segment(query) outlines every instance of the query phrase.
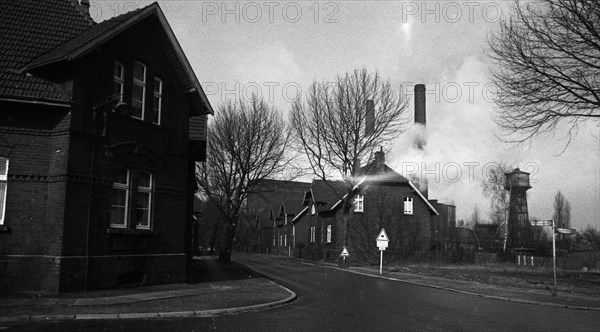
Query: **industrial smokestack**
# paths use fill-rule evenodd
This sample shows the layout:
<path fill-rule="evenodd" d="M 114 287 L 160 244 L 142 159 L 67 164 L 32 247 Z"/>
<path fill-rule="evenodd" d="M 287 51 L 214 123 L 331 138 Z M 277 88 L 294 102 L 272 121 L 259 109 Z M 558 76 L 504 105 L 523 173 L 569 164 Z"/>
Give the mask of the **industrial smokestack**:
<path fill-rule="evenodd" d="M 374 108 L 374 104 L 373 100 L 367 100 L 366 107 L 365 131 L 365 136 L 369 136 L 369 135 L 373 134 L 374 130 L 375 120 Z"/>
<path fill-rule="evenodd" d="M 425 93 L 426 89 L 424 84 L 417 84 L 414 88 L 414 92 L 415 98 L 414 102 L 415 114 L 414 112 L 415 123 L 419 123 L 425 126 L 426 124 L 426 109 L 425 102 L 426 102 Z"/>

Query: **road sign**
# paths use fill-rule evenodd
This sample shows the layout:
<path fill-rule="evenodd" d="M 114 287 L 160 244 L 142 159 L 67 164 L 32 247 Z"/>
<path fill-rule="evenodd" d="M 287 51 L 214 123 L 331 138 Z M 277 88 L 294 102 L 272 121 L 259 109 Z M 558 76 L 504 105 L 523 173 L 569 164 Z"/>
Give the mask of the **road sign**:
<path fill-rule="evenodd" d="M 377 248 L 378 246 L 379 250 L 385 250 L 388 246 L 389 239 L 383 227 L 376 239 L 377 243 Z"/>
<path fill-rule="evenodd" d="M 567 234 L 575 234 L 576 232 L 576 230 L 574 229 L 558 228 L 556 228 L 556 230 L 558 233 Z"/>
<path fill-rule="evenodd" d="M 382 229 L 377 237 L 377 241 L 389 241 L 389 239 L 384 229 L 382 227 Z"/>
<path fill-rule="evenodd" d="M 343 247 L 342 253 L 339 255 L 342 257 L 348 257 L 350 256 L 348 251 L 346 247 Z"/>
<path fill-rule="evenodd" d="M 536 221 L 532 221 L 530 222 L 532 226 L 552 226 L 552 220 L 540 220 Z"/>

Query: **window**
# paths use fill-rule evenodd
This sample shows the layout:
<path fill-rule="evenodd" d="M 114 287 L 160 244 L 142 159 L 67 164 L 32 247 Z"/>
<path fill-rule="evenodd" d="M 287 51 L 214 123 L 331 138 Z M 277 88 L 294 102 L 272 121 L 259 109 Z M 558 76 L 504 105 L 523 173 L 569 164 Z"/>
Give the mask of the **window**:
<path fill-rule="evenodd" d="M 314 204 L 312 204 L 311 209 L 311 215 L 315 215 L 316 213 L 316 209 Z"/>
<path fill-rule="evenodd" d="M 358 194 L 355 196 L 354 203 L 354 212 L 364 212 L 364 195 L 360 194 Z"/>
<path fill-rule="evenodd" d="M 413 198 L 411 197 L 406 197 L 404 200 L 404 214 L 413 214 Z"/>
<path fill-rule="evenodd" d="M 316 225 L 315 227 L 314 225 L 310 227 L 310 243 L 314 243 L 316 238 Z"/>
<path fill-rule="evenodd" d="M 145 105 L 146 85 L 146 66 L 139 62 L 134 62 L 133 78 L 132 99 L 132 104 L 131 106 L 133 111 L 132 115 L 135 117 L 144 120 Z"/>
<path fill-rule="evenodd" d="M 271 245 L 275 246 L 276 244 L 276 237 L 277 236 L 273 235 L 273 244 Z"/>
<path fill-rule="evenodd" d="M 153 89 L 154 89 L 153 100 L 153 104 L 152 123 L 160 125 L 161 121 L 162 99 L 162 95 L 163 83 L 161 79 L 155 76 L 154 80 L 154 84 Z"/>
<path fill-rule="evenodd" d="M 8 157 L 0 157 L 0 225 L 4 225 L 5 215 L 5 211 L 7 191 L 7 180 L 9 161 Z"/>
<path fill-rule="evenodd" d="M 152 200 L 154 181 L 152 173 L 145 171 L 139 171 L 135 172 L 124 167 L 115 169 L 113 177 L 113 183 L 111 209 L 111 227 L 118 228 L 126 228 L 149 229 L 151 224 Z M 132 222 L 129 221 L 131 217 Z"/>
<path fill-rule="evenodd" d="M 327 243 L 331 243 L 332 235 L 332 227 L 333 226 L 329 225 L 327 227 L 326 241 Z"/>
<path fill-rule="evenodd" d="M 125 70 L 124 66 L 121 62 L 115 61 L 114 65 L 113 82 L 113 95 L 118 98 L 119 102 L 123 100 L 124 86 L 124 82 Z"/>
<path fill-rule="evenodd" d="M 127 215 L 128 207 L 130 172 L 127 168 L 118 168 L 113 175 L 114 179 L 112 192 L 111 215 L 111 227 L 126 228 L 128 219 Z"/>
<path fill-rule="evenodd" d="M 138 173 L 137 204 L 136 212 L 137 221 L 136 228 L 146 229 L 150 229 L 150 219 L 152 204 L 152 200 L 153 178 L 151 173 L 145 171 L 141 171 Z"/>

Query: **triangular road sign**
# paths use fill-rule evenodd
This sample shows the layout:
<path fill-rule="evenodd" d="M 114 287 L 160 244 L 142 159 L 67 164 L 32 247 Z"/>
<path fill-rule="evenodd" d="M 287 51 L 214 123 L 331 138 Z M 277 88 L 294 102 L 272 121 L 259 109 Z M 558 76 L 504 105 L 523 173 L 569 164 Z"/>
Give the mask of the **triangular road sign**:
<path fill-rule="evenodd" d="M 378 236 L 377 237 L 376 241 L 389 241 L 389 239 L 383 227 L 382 229 Z"/>
<path fill-rule="evenodd" d="M 343 247 L 343 248 L 342 252 L 340 256 L 344 257 L 348 257 L 349 255 L 349 253 L 346 247 Z"/>

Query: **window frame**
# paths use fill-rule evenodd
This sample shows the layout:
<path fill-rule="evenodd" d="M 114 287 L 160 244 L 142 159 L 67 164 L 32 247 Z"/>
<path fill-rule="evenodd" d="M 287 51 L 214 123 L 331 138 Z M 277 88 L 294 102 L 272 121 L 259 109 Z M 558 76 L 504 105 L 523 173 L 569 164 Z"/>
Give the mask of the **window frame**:
<path fill-rule="evenodd" d="M 113 223 L 112 214 L 113 210 L 116 206 L 111 202 L 111 214 L 110 227 L 113 228 L 127 229 L 129 224 L 130 187 L 131 181 L 131 169 L 124 167 L 120 167 L 120 170 L 127 170 L 127 176 L 126 183 L 120 183 L 113 180 L 112 190 L 120 190 L 125 191 L 125 204 L 122 208 L 124 209 L 123 224 L 117 224 Z"/>
<path fill-rule="evenodd" d="M 153 202 L 154 180 L 154 175 L 152 172 L 144 170 L 139 170 L 137 176 L 137 190 L 136 194 L 138 199 L 137 200 L 137 205 L 135 209 L 136 215 L 140 209 L 140 194 L 147 194 L 148 196 L 147 218 L 146 219 L 147 225 L 142 225 L 137 219 L 135 227 L 137 229 L 144 229 L 146 230 L 151 229 L 152 217 Z M 149 176 L 148 188 L 140 185 L 141 174 L 146 172 Z"/>
<path fill-rule="evenodd" d="M 0 197 L 0 226 L 4 225 L 6 218 L 6 201 L 8 194 L 8 180 L 9 162 L 9 158 L 6 156 L 0 156 L 0 163 L 1 159 L 5 159 L 4 168 L 3 166 L 4 172 L 0 174 L 0 185 L 4 184 L 4 191 L 2 197 Z"/>
<path fill-rule="evenodd" d="M 146 87 L 147 85 L 147 66 L 143 63 L 139 61 L 134 61 L 133 69 L 132 82 L 133 82 L 132 87 L 131 100 L 132 98 L 131 106 L 134 111 L 138 108 L 134 107 L 134 102 L 140 102 L 141 104 L 140 113 L 141 111 L 140 118 L 133 113 L 132 112 L 132 117 L 137 119 L 144 120 L 145 118 Z M 136 69 L 136 65 L 141 65 L 143 69 L 143 80 L 140 80 L 135 77 Z M 136 85 L 141 87 L 142 94 L 141 101 L 135 100 L 135 89 Z"/>
<path fill-rule="evenodd" d="M 354 198 L 354 203 L 353 201 L 354 208 L 353 212 L 364 213 L 364 194 L 356 194 Z"/>
<path fill-rule="evenodd" d="M 315 243 L 316 241 L 316 227 L 315 225 L 311 225 L 310 228 L 310 243 Z"/>
<path fill-rule="evenodd" d="M 315 204 L 312 204 L 311 207 L 311 214 L 312 216 L 316 215 L 316 209 Z"/>
<path fill-rule="evenodd" d="M 327 227 L 326 234 L 326 243 L 331 243 L 332 241 L 332 226 L 330 223 Z"/>
<path fill-rule="evenodd" d="M 153 111 L 152 118 L 152 123 L 157 125 L 161 125 L 162 111 L 163 85 L 164 87 L 163 80 L 159 77 L 154 76 L 153 89 L 153 94 L 152 113 Z M 155 108 L 155 98 L 158 98 L 158 109 Z M 155 113 L 157 113 L 157 121 L 155 121 L 154 116 L 155 118 Z M 157 91 L 156 89 L 157 85 L 157 81 L 158 82 L 159 90 Z"/>
<path fill-rule="evenodd" d="M 413 203 L 414 201 L 413 197 L 408 196 L 404 198 L 404 215 L 414 215 L 414 207 Z"/>
<path fill-rule="evenodd" d="M 113 96 L 117 96 L 118 95 L 118 101 L 123 101 L 124 99 L 125 81 L 125 65 L 122 61 L 116 60 L 115 59 L 113 66 Z M 120 77 L 116 75 L 116 70 L 117 66 L 119 66 L 121 70 L 121 75 Z M 118 84 L 120 92 L 117 94 L 115 92 L 115 88 Z"/>

